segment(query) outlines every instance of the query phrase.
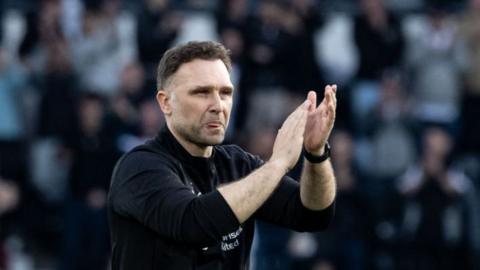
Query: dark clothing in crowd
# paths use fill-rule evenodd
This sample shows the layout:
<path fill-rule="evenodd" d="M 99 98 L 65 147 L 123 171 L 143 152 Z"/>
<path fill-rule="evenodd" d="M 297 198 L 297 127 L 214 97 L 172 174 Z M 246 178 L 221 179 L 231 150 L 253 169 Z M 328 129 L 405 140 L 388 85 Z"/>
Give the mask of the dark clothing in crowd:
<path fill-rule="evenodd" d="M 80 270 L 85 269 L 105 269 L 109 252 L 109 236 L 105 205 L 106 194 L 109 186 L 109 178 L 115 162 L 118 156 L 110 139 L 102 131 L 95 134 L 89 135 L 82 133 L 71 139 L 68 146 L 73 151 L 73 161 L 70 176 L 70 189 L 71 195 L 65 205 L 65 213 L 64 217 L 65 227 L 62 251 L 62 257 L 59 270 L 74 269 Z M 99 202 L 95 205 L 91 203 L 94 192 L 103 194 L 104 199 L 96 199 L 104 202 Z"/>
<path fill-rule="evenodd" d="M 154 11 L 145 6 L 142 10 L 142 15 L 138 17 L 137 36 L 137 40 L 139 56 L 139 59 L 146 69 L 148 75 L 156 73 L 154 72 L 159 60 L 167 49 L 169 49 L 171 44 L 177 36 L 178 29 L 165 26 L 172 23 L 170 21 L 175 20 L 174 15 L 170 10 L 162 10 Z"/>
<path fill-rule="evenodd" d="M 298 15 L 301 20 L 300 27 L 291 37 L 290 46 L 289 44 L 287 53 L 283 57 L 285 62 L 285 69 L 282 74 L 288 89 L 300 95 L 304 95 L 311 89 L 317 89 L 319 86 L 324 85 L 324 79 L 315 55 L 315 32 L 323 25 L 323 18 L 320 13 L 316 8 L 312 8 L 308 13 L 302 16 Z"/>
<path fill-rule="evenodd" d="M 401 25 L 399 20 L 391 14 L 387 14 L 387 22 L 383 29 L 374 29 L 370 24 L 366 15 L 356 16 L 354 23 L 354 40 L 358 50 L 359 60 L 359 69 L 357 73 L 357 78 L 367 80 L 376 80 L 380 78 L 385 69 L 398 67 L 402 59 L 404 50 L 404 38 L 401 29 Z"/>
<path fill-rule="evenodd" d="M 179 144 L 167 128 L 164 128 L 156 138 L 132 150 L 119 161 L 114 171 L 108 201 L 108 210 L 112 244 L 112 269 L 248 269 L 250 252 L 254 230 L 254 220 L 258 219 L 300 231 L 314 231 L 324 229 L 333 217 L 333 205 L 322 211 L 313 211 L 304 207 L 300 201 L 299 183 L 288 177 L 284 177 L 275 191 L 259 210 L 245 223 L 240 224 L 225 200 L 216 187 L 240 179 L 262 165 L 263 161 L 235 146 L 215 146 L 211 158 L 193 157 Z"/>
<path fill-rule="evenodd" d="M 83 270 L 87 269 L 96 270 L 101 270 L 105 269 L 108 262 L 109 248 L 109 234 L 105 208 L 96 209 L 89 206 L 85 201 L 77 200 L 71 200 L 66 203 L 64 211 L 64 223 L 65 221 L 63 240 L 59 267 L 56 269 L 63 270 Z"/>
<path fill-rule="evenodd" d="M 255 90 L 255 88 L 263 88 L 285 86 L 285 78 L 283 77 L 288 64 L 290 64 L 289 59 L 284 56 L 289 54 L 289 48 L 293 43 L 293 39 L 291 34 L 282 29 L 280 25 L 264 23 L 261 19 L 254 17 L 250 17 L 246 23 L 244 35 L 245 41 L 246 61 L 246 65 L 243 71 L 246 83 L 247 90 Z"/>
<path fill-rule="evenodd" d="M 109 186 L 109 179 L 117 157 L 119 156 L 116 151 L 113 144 L 109 138 L 102 134 L 98 134 L 93 136 L 83 134 L 71 140 L 69 147 L 73 150 L 74 158 L 70 175 L 70 188 L 72 195 L 75 199 L 85 200 L 87 193 L 93 189 L 99 189 L 107 191 Z"/>
<path fill-rule="evenodd" d="M 38 120 L 38 134 L 43 137 L 46 136 L 58 136 L 63 139 L 67 137 L 72 136 L 75 132 L 77 124 L 77 118 L 76 107 L 78 95 L 77 94 L 74 85 L 76 81 L 74 75 L 69 72 L 62 73 L 58 72 L 51 72 L 46 74 L 40 85 L 41 91 L 41 100 L 39 105 Z"/>
<path fill-rule="evenodd" d="M 418 192 L 408 200 L 410 207 L 406 207 L 405 220 L 416 218 L 415 222 L 416 226 L 403 226 L 401 232 L 408 234 L 401 237 L 405 243 L 404 253 L 401 257 L 400 265 L 402 269 L 472 269 L 472 253 L 469 249 L 471 239 L 471 211 L 465 195 L 458 195 L 448 194 L 440 185 L 439 180 L 434 177 L 428 177 L 426 182 Z"/>

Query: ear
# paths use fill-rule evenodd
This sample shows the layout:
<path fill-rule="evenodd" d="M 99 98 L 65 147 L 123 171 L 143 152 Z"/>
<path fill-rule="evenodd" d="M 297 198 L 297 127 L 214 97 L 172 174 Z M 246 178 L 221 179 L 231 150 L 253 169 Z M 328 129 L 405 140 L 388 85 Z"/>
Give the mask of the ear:
<path fill-rule="evenodd" d="M 171 93 L 165 90 L 159 90 L 157 93 L 156 98 L 157 102 L 165 116 L 169 116 L 171 114 L 172 110 L 170 102 L 171 102 Z"/>

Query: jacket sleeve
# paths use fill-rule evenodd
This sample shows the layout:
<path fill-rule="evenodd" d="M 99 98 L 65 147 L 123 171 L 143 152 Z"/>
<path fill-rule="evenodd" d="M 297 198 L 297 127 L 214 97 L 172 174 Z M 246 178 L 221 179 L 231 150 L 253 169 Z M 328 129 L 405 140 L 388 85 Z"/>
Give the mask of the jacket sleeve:
<path fill-rule="evenodd" d="M 209 246 L 219 241 L 223 235 L 227 234 L 237 229 L 239 224 L 234 214 L 220 193 L 216 190 L 199 196 L 194 195 L 191 189 L 181 182 L 177 174 L 166 165 L 160 166 L 155 166 L 155 169 L 144 169 L 149 162 L 140 163 L 132 157 L 121 162 L 121 166 L 113 176 L 111 191 L 109 200 L 112 205 L 114 212 L 127 218 L 132 218 L 160 235 L 177 241 L 204 246 Z"/>
<path fill-rule="evenodd" d="M 335 202 L 326 208 L 322 210 L 317 211 L 306 208 L 301 201 L 300 194 L 300 186 L 298 182 L 288 176 L 284 176 L 278 186 L 267 200 L 254 215 L 255 218 L 297 231 L 304 232 L 310 232 L 323 230 L 327 228 L 334 216 Z M 252 155 L 249 155 L 251 165 L 255 168 L 262 166 L 264 162 L 259 158 Z"/>
<path fill-rule="evenodd" d="M 302 203 L 300 197 L 300 190 L 298 182 L 286 176 L 281 181 L 279 185 L 269 198 L 255 214 L 255 217 L 268 222 L 294 230 L 303 232 L 307 231 L 309 232 L 323 230 L 327 228 L 331 221 L 334 215 L 335 203 L 333 203 L 325 209 L 316 211 L 306 208 Z"/>

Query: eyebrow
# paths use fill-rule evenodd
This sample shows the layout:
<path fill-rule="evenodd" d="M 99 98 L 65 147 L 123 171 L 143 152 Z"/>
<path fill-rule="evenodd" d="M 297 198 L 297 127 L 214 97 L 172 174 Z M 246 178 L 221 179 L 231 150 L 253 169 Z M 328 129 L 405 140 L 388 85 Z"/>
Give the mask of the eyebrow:
<path fill-rule="evenodd" d="M 190 93 L 194 93 L 202 91 L 210 91 L 215 88 L 214 86 L 210 85 L 201 85 L 193 87 L 187 91 Z M 234 88 L 231 86 L 224 86 L 219 89 L 221 90 L 228 90 L 233 92 Z"/>

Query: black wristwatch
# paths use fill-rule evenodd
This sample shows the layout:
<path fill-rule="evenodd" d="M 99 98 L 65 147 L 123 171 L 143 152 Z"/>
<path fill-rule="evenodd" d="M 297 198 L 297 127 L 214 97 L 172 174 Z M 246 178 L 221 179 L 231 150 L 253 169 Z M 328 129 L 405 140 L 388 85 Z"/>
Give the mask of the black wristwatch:
<path fill-rule="evenodd" d="M 330 146 L 328 142 L 326 142 L 324 148 L 324 153 L 320 156 L 314 155 L 310 153 L 304 148 L 304 157 L 311 163 L 320 163 L 326 160 L 330 157 Z"/>

